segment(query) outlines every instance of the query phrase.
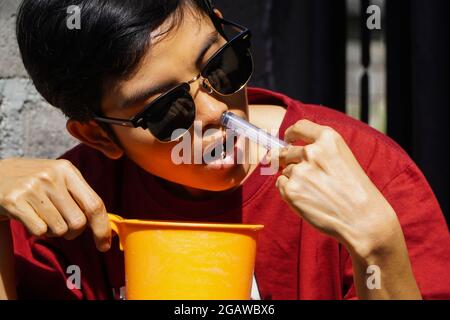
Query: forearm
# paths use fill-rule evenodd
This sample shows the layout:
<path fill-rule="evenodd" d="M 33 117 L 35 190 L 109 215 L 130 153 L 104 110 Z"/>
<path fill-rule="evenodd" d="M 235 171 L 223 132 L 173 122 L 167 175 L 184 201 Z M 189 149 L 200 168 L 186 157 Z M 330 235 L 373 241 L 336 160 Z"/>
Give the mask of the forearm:
<path fill-rule="evenodd" d="M 0 300 L 16 299 L 15 277 L 14 270 L 14 264 L 13 245 L 12 240 L 9 220 L 0 221 Z"/>
<path fill-rule="evenodd" d="M 403 234 L 399 225 L 394 237 L 387 239 L 383 242 L 378 242 L 364 257 L 355 253 L 351 253 L 354 275 L 354 281 L 358 298 L 370 300 L 382 299 L 405 300 L 423 299 L 413 273 L 406 246 Z"/>

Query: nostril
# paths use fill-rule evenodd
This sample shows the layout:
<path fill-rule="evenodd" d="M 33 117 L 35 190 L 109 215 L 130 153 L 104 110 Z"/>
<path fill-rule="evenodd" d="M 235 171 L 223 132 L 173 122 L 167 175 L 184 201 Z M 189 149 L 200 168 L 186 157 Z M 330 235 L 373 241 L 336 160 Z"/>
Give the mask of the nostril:
<path fill-rule="evenodd" d="M 206 90 L 200 89 L 203 91 L 196 97 L 196 120 L 201 122 L 203 130 L 213 127 L 219 129 L 223 128 L 222 127 L 220 120 L 223 113 L 228 110 L 228 105 L 223 101 L 219 100 L 214 96 L 207 93 Z"/>

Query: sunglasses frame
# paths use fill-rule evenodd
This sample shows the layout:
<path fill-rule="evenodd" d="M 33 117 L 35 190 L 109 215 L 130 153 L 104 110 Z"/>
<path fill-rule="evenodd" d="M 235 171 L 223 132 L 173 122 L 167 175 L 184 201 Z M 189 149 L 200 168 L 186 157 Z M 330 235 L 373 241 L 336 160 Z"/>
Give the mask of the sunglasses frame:
<path fill-rule="evenodd" d="M 227 40 L 227 43 L 223 46 L 210 58 L 208 60 L 200 73 L 194 78 L 189 81 L 181 83 L 162 94 L 148 105 L 141 111 L 130 119 L 121 119 L 117 118 L 96 116 L 93 120 L 103 123 L 127 127 L 148 129 L 145 119 L 147 115 L 151 110 L 152 106 L 182 87 L 183 87 L 190 96 L 190 84 L 202 78 L 202 84 L 209 94 L 213 94 L 214 93 L 221 96 L 230 96 L 242 90 L 249 82 L 254 72 L 254 61 L 250 49 L 251 45 L 250 41 L 251 37 L 251 31 L 247 28 L 239 24 L 217 17 L 219 16 L 214 15 L 213 20 L 215 19 L 215 26 L 218 23 L 234 27 L 240 30 L 240 32 L 230 40 L 228 40 L 222 28 L 217 31 Z M 239 39 L 245 40 L 249 41 L 249 48 L 252 70 L 246 82 L 237 90 L 229 94 L 224 94 L 219 92 L 211 85 L 206 77 L 204 77 L 203 72 L 214 59 L 221 54 Z M 171 139 L 170 141 L 161 140 L 154 136 L 160 143 L 169 143 L 180 139 L 185 133 L 175 139 Z M 195 102 L 194 104 L 195 112 L 196 112 Z M 185 131 L 188 132 L 190 128 Z"/>

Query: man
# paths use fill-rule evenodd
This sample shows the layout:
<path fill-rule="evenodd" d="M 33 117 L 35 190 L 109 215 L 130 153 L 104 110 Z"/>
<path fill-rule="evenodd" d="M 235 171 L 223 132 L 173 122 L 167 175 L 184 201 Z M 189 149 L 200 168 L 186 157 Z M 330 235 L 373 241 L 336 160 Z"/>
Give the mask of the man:
<path fill-rule="evenodd" d="M 253 70 L 248 29 L 223 19 L 218 10 L 213 11 L 209 1 L 147 1 L 25 0 L 20 9 L 17 22 L 18 39 L 24 63 L 40 94 L 68 116 L 67 130 L 83 143 L 57 160 L 7 159 L 0 162 L 0 211 L 3 217 L 13 219 L 2 223 L 2 255 L 6 257 L 2 265 L 3 296 L 31 298 L 104 299 L 116 298 L 124 285 L 123 260 L 115 237 L 112 244 L 106 211 L 129 218 L 265 224 L 258 243 L 255 274 L 261 299 L 398 299 L 449 298 L 450 282 L 446 267 L 450 259 L 448 230 L 436 199 L 421 172 L 408 156 L 391 140 L 365 125 L 330 109 L 300 103 L 280 94 L 261 89 L 248 89 L 246 85 Z M 229 151 L 215 152 L 225 135 L 219 119 L 227 109 L 268 131 L 276 130 L 291 146 L 268 156 L 252 143 L 248 149 L 241 138 L 232 148 L 244 152 L 248 159 L 240 164 Z M 66 26 L 68 5 L 78 5 L 81 13 L 81 29 L 71 29 Z M 195 151 L 182 164 L 174 160 L 174 152 L 181 140 L 188 141 Z M 81 287 L 68 289 L 66 269 L 75 264 L 82 270 Z M 262 175 L 263 162 L 269 159 L 273 163 L 280 161 L 282 168 L 277 174 Z M 195 162 L 196 139 L 201 141 L 201 154 L 210 153 L 214 161 Z M 367 282 L 374 269 L 381 281 L 380 285 L 371 286 Z M 14 252 L 8 239 L 11 230 L 14 241 Z M 93 232 L 83 232 L 87 225 Z M 194 128 L 200 122 L 200 132 Z"/>

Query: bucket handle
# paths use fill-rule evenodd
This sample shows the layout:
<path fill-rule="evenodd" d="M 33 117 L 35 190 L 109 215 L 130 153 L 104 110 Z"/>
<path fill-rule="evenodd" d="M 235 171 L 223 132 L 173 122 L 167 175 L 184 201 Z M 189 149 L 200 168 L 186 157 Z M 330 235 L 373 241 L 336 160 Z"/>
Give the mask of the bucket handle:
<path fill-rule="evenodd" d="M 111 228 L 114 233 L 118 236 L 119 236 L 119 240 L 120 250 L 123 251 L 122 241 L 120 237 L 119 227 L 120 223 L 122 223 L 124 219 L 123 218 L 119 216 L 114 214 L 108 213 L 108 216 L 110 223 Z"/>

